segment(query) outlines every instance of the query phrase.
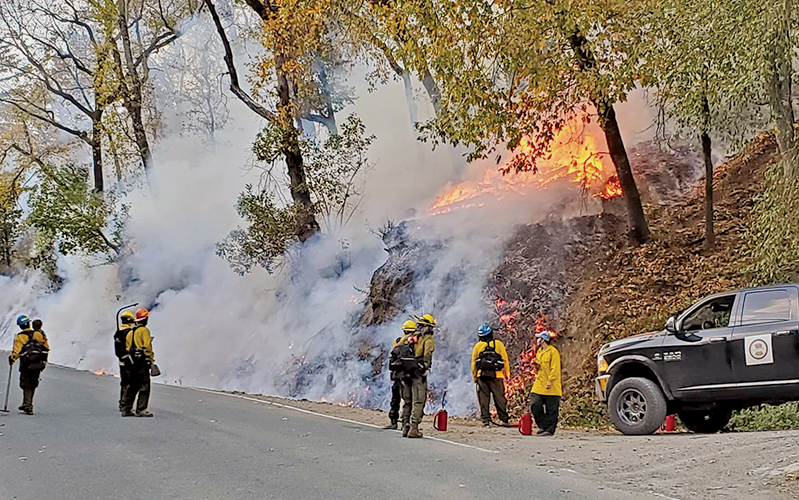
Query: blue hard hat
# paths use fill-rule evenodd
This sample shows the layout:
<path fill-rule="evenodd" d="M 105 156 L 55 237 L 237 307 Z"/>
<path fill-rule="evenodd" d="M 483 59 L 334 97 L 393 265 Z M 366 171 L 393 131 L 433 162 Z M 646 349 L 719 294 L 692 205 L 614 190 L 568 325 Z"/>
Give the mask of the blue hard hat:
<path fill-rule="evenodd" d="M 482 324 L 478 329 L 478 336 L 480 337 L 484 337 L 492 334 L 493 333 L 493 329 L 487 324 Z"/>
<path fill-rule="evenodd" d="M 538 338 L 540 338 L 546 342 L 550 342 L 552 337 L 550 332 L 545 330 L 535 336 Z"/>
<path fill-rule="evenodd" d="M 17 318 L 16 322 L 19 327 L 23 327 L 28 325 L 31 321 L 29 317 L 25 315 L 21 315 Z"/>

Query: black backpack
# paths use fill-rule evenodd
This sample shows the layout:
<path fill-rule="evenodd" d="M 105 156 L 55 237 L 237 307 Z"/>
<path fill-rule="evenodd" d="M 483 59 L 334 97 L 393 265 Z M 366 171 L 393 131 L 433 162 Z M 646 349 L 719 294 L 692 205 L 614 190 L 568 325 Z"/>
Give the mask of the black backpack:
<path fill-rule="evenodd" d="M 114 335 L 114 349 L 116 357 L 121 360 L 123 358 L 128 354 L 129 354 L 126 348 L 126 338 L 131 329 L 118 329 Z"/>
<path fill-rule="evenodd" d="M 479 354 L 476 365 L 478 369 L 481 371 L 480 378 L 492 379 L 497 377 L 495 372 L 504 370 L 504 361 L 501 356 L 501 355 L 496 352 L 494 344 L 495 341 L 491 340 L 487 345 L 485 349 Z"/>
<path fill-rule="evenodd" d="M 391 381 L 404 380 L 415 377 L 420 372 L 420 366 L 419 361 L 415 354 L 414 346 L 404 342 L 396 345 L 392 350 L 390 354 L 389 367 L 391 374 Z"/>
<path fill-rule="evenodd" d="M 26 333 L 29 338 L 21 350 L 20 359 L 20 370 L 40 371 L 44 369 L 48 358 L 48 349 L 42 344 L 34 340 L 34 334 L 33 331 Z"/>

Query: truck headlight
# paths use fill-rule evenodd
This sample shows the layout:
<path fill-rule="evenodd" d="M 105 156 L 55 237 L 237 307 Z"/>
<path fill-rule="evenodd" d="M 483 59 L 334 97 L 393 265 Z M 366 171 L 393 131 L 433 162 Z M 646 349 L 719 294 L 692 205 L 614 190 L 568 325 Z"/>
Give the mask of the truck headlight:
<path fill-rule="evenodd" d="M 599 374 L 603 374 L 607 371 L 609 366 L 607 362 L 604 357 L 604 356 L 599 355 L 601 356 L 598 356 L 598 363 L 597 361 L 598 370 Z"/>

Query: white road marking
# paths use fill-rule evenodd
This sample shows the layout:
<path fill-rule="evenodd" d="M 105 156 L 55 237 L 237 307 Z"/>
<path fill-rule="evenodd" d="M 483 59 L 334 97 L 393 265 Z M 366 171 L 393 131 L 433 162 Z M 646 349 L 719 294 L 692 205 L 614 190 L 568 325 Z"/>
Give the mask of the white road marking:
<path fill-rule="evenodd" d="M 653 495 L 656 496 L 667 499 L 668 500 L 680 500 L 672 497 L 669 497 L 660 493 L 652 492 Z"/>
<path fill-rule="evenodd" d="M 245 396 L 218 391 L 200 388 L 193 388 L 194 390 L 227 396 L 263 404 L 296 411 L 307 414 L 372 428 L 382 429 L 382 426 L 353 420 L 317 412 L 281 403 Z M 499 454 L 500 452 L 495 450 L 491 450 L 449 440 L 430 436 L 424 436 L 424 439 L 429 439 L 453 445 L 472 449 L 493 454 Z M 397 430 L 395 432 L 401 432 Z"/>

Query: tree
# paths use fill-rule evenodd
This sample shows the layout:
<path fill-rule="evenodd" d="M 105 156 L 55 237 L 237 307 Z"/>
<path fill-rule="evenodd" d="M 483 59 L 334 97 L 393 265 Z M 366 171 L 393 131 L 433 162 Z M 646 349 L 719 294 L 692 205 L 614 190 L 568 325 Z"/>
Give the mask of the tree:
<path fill-rule="evenodd" d="M 298 104 L 300 96 L 305 92 L 304 87 L 311 79 L 313 61 L 320 53 L 324 53 L 326 28 L 326 0 L 292 0 L 279 4 L 270 1 L 250 0 L 244 1 L 263 23 L 262 41 L 268 52 L 260 60 L 252 96 L 241 87 L 231 45 L 212 0 L 204 0 L 212 17 L 225 52 L 224 59 L 228 69 L 231 92 L 251 110 L 269 122 L 270 126 L 280 132 L 280 149 L 289 177 L 289 186 L 296 214 L 296 224 L 295 233 L 300 241 L 307 241 L 319 230 L 308 186 L 299 139 L 298 120 L 300 116 Z M 272 110 L 258 101 L 258 96 L 265 89 L 277 98 L 276 109 Z"/>
<path fill-rule="evenodd" d="M 124 204 L 118 211 L 113 201 L 107 202 L 97 194 L 88 190 L 86 182 L 88 173 L 85 169 L 69 165 L 58 168 L 39 162 L 39 172 L 42 177 L 41 181 L 32 191 L 29 202 L 30 212 L 26 219 L 27 224 L 37 231 L 37 247 L 42 248 L 50 248 L 57 246 L 59 252 L 64 255 L 79 252 L 86 254 L 104 254 L 113 259 L 119 255 L 122 244 L 122 233 L 127 216 L 127 208 Z M 112 231 L 111 236 L 106 235 L 106 229 L 110 224 Z"/>
<path fill-rule="evenodd" d="M 606 137 L 610 156 L 616 167 L 627 206 L 630 235 L 635 242 L 645 242 L 650 235 L 613 106 L 635 87 L 635 70 L 639 63 L 636 53 L 640 37 L 637 4 L 613 0 L 569 2 L 558 0 L 466 0 L 458 2 L 434 1 L 393 3 L 381 12 L 394 34 L 401 35 L 403 58 L 423 75 L 426 69 L 439 86 L 439 116 L 423 127 L 425 137 L 436 142 L 443 140 L 473 147 L 471 158 L 486 157 L 503 145 L 514 150 L 524 137 L 534 148 L 515 156 L 512 167 L 521 170 L 535 170 L 536 160 L 544 156 L 557 131 L 570 119 L 583 118 L 593 109 Z"/>
<path fill-rule="evenodd" d="M 109 75 L 104 61 L 105 47 L 95 39 L 92 29 L 82 17 L 82 13 L 69 1 L 52 4 L 38 1 L 3 0 L 0 4 L 0 52 L 5 55 L 0 61 L 3 70 L 10 75 L 3 83 L 6 88 L 0 94 L 0 101 L 11 105 L 23 112 L 87 144 L 92 150 L 94 188 L 101 193 L 104 188 L 102 146 L 103 114 L 114 98 L 109 95 Z"/>
<path fill-rule="evenodd" d="M 705 166 L 705 245 L 708 250 L 714 249 L 715 235 L 713 228 L 713 170 L 711 133 L 732 141 L 743 138 L 746 133 L 760 128 L 763 124 L 756 107 L 750 103 L 757 101 L 760 93 L 758 79 L 741 79 L 739 73 L 748 48 L 737 39 L 740 28 L 736 11 L 740 6 L 733 1 L 709 2 L 700 5 L 686 0 L 666 0 L 652 3 L 648 34 L 642 41 L 642 56 L 647 65 L 642 70 L 642 84 L 655 87 L 658 104 L 674 117 L 681 128 L 697 136 L 700 142 Z"/>
<path fill-rule="evenodd" d="M 299 216 L 296 204 L 286 203 L 279 205 L 281 180 L 275 178 L 273 167 L 282 156 L 283 131 L 271 125 L 260 133 L 253 148 L 256 158 L 265 165 L 261 184 L 257 189 L 248 184 L 237 201 L 237 212 L 248 224 L 233 230 L 225 240 L 217 245 L 217 254 L 228 262 L 236 273 L 245 274 L 257 265 L 272 273 L 280 264 L 293 243 L 300 241 L 294 230 Z M 371 168 L 366 153 L 376 137 L 366 135 L 363 123 L 353 114 L 341 126 L 341 133 L 320 141 L 314 138 L 299 141 L 303 157 L 307 160 L 305 166 L 315 214 L 321 218 L 325 230 L 331 235 L 347 224 L 360 204 L 363 175 Z"/>
<path fill-rule="evenodd" d="M 181 35 L 178 23 L 186 23 L 199 9 L 202 4 L 200 0 L 188 0 L 172 2 L 154 2 L 150 0 L 106 0 L 93 2 L 95 16 L 101 24 L 105 37 L 114 42 L 109 45 L 119 86 L 118 90 L 131 121 L 135 141 L 144 171 L 148 170 L 152 164 L 152 154 L 143 115 L 145 89 L 149 79 L 149 59 L 158 51 L 177 40 Z M 131 31 L 137 36 L 132 38 Z"/>
<path fill-rule="evenodd" d="M 22 191 L 20 179 L 24 172 L 24 168 L 18 168 L 16 172 L 10 171 L 0 171 L 0 271 L 7 271 L 11 268 L 13 263 L 14 249 L 19 233 L 22 212 L 17 205 Z M 0 166 L 5 160 L 6 154 L 0 155 Z"/>

